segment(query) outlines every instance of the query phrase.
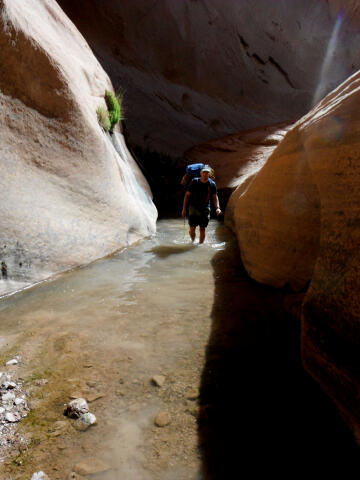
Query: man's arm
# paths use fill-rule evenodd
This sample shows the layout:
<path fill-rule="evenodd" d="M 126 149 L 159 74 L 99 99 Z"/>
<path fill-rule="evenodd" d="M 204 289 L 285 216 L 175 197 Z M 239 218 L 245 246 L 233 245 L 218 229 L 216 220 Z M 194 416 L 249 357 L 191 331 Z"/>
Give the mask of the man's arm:
<path fill-rule="evenodd" d="M 189 199 L 191 193 L 188 191 L 187 191 L 184 197 L 183 208 L 182 213 L 182 217 L 186 218 L 186 211 Z"/>
<path fill-rule="evenodd" d="M 222 214 L 219 204 L 219 200 L 217 194 L 218 193 L 214 193 L 212 198 L 213 200 L 213 204 L 216 211 L 216 215 L 218 216 Z"/>

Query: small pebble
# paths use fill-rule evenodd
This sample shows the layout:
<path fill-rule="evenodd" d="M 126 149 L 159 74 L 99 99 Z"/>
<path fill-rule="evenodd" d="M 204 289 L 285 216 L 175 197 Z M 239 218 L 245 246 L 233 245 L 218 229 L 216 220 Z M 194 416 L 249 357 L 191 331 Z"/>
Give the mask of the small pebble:
<path fill-rule="evenodd" d="M 159 412 L 155 418 L 154 420 L 154 424 L 159 427 L 164 427 L 171 423 L 171 418 L 168 412 Z"/>
<path fill-rule="evenodd" d="M 12 359 L 6 362 L 6 366 L 9 366 L 18 364 L 18 360 L 14 358 L 15 359 Z"/>
<path fill-rule="evenodd" d="M 161 375 L 154 375 L 151 379 L 151 383 L 155 385 L 155 386 L 162 387 L 164 385 L 165 381 L 165 376 Z"/>
<path fill-rule="evenodd" d="M 79 420 L 86 424 L 87 425 L 91 425 L 95 424 L 97 420 L 95 415 L 89 412 L 86 413 L 81 415 L 80 414 Z"/>
<path fill-rule="evenodd" d="M 34 473 L 31 478 L 31 480 L 50 480 L 49 478 L 44 472 L 40 471 L 35 473 Z"/>
<path fill-rule="evenodd" d="M 8 412 L 5 414 L 5 418 L 8 422 L 13 423 L 18 421 L 18 420 L 14 414 L 10 412 Z"/>
<path fill-rule="evenodd" d="M 195 400 L 199 397 L 200 393 L 198 388 L 194 388 L 194 389 L 186 393 L 186 398 L 190 400 Z"/>

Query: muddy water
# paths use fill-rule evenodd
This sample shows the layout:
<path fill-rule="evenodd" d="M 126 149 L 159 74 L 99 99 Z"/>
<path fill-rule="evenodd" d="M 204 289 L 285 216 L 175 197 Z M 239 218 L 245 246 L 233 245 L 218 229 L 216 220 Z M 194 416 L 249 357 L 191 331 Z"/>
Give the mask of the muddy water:
<path fill-rule="evenodd" d="M 210 222 L 206 243 L 202 245 L 191 245 L 182 219 L 161 221 L 155 236 L 106 259 L 77 270 L 0 301 L 2 362 L 17 354 L 21 359 L 19 365 L 11 369 L 23 379 L 32 412 L 19 426 L 19 432 L 26 437 L 29 449 L 19 454 L 16 449 L 12 451 L 12 462 L 2 463 L 3 475 L 26 480 L 36 471 L 43 470 L 53 479 L 64 479 L 82 463 L 94 469 L 93 461 L 102 461 L 106 472 L 98 473 L 96 478 L 116 480 L 121 478 L 144 479 L 202 479 L 197 436 L 197 398 L 211 324 L 211 312 L 214 295 L 214 281 L 211 258 L 226 247 L 226 238 L 233 238 L 220 227 L 221 240 L 216 232 L 217 222 Z M 77 423 L 63 416 L 64 404 L 77 395 L 89 399 L 90 411 L 96 415 L 98 424 L 80 432 Z M 169 413 L 170 423 L 162 428 L 154 425 L 154 419 L 159 412 Z M 151 384 L 153 375 L 164 375 L 165 381 L 161 387 Z"/>

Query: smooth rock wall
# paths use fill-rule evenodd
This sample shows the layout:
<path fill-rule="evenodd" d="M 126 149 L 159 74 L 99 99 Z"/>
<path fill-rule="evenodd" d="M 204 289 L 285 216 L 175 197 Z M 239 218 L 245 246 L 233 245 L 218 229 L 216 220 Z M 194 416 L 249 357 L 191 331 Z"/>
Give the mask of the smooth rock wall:
<path fill-rule="evenodd" d="M 194 145 L 238 131 L 281 122 L 293 122 L 306 112 L 326 93 L 334 88 L 360 67 L 358 54 L 360 6 L 356 0 L 341 2 L 337 0 L 289 0 L 285 1 L 251 0 L 232 1 L 216 0 L 164 0 L 156 2 L 145 0 L 57 0 L 60 5 L 81 31 L 116 87 L 124 90 L 127 108 L 126 123 L 131 142 L 143 148 L 178 156 Z"/>
<path fill-rule="evenodd" d="M 227 223 L 236 231 L 244 265 L 254 280 L 279 287 L 289 284 L 294 290 L 305 289 L 309 283 L 302 310 L 302 356 L 305 367 L 331 397 L 360 444 L 359 370 L 360 358 L 360 249 L 360 178 L 359 169 L 360 147 L 360 73 L 356 73 L 336 89 L 293 126 L 259 172 L 245 189 L 240 185 L 230 200 L 231 207 L 227 213 Z"/>
<path fill-rule="evenodd" d="M 305 287 L 311 277 L 318 248 L 320 228 L 319 196 L 313 180 L 307 156 L 302 153 L 301 138 L 292 129 L 248 185 L 240 185 L 230 200 L 230 208 L 227 215 L 237 234 L 243 263 L 251 277 L 259 282 L 281 287 L 289 284 L 295 291 Z"/>
<path fill-rule="evenodd" d="M 152 203 L 146 182 L 123 144 L 121 137 L 115 147 L 97 124 L 96 107 L 105 104 L 103 98 L 106 89 L 112 89 L 111 82 L 94 56 L 84 39 L 54 0 L 0 0 L 0 165 L 1 169 L 0 182 L 0 294 L 8 293 L 48 277 L 53 274 L 92 261 L 155 231 L 156 210 Z M 133 184 L 142 186 L 138 191 L 136 200 L 124 181 L 121 162 L 131 165 Z"/>

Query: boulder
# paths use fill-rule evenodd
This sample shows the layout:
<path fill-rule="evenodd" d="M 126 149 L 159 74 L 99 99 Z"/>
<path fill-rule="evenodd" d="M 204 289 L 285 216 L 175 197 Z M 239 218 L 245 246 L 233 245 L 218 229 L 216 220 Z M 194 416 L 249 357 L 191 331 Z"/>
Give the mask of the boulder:
<path fill-rule="evenodd" d="M 309 110 L 315 101 L 334 88 L 360 67 L 360 62 L 357 54 L 359 38 L 359 7 L 356 1 L 342 2 L 338 0 L 291 0 L 290 5 L 286 2 L 270 2 L 266 0 L 247 0 L 228 2 L 222 0 L 184 1 L 164 0 L 150 3 L 146 0 L 114 0 L 106 2 L 102 0 L 58 0 L 59 4 L 83 34 L 116 87 L 124 89 L 127 106 L 126 123 L 131 144 L 178 157 L 194 145 L 238 131 L 283 122 L 291 123 Z"/>
<path fill-rule="evenodd" d="M 121 133 L 117 131 L 112 138 L 104 133 L 98 123 L 96 112 L 97 106 L 104 106 L 104 92 L 112 89 L 111 82 L 84 39 L 54 0 L 0 0 L 0 62 L 2 66 L 0 77 L 0 157 L 1 161 L 0 194 L 1 213 L 0 228 L 0 294 L 5 294 L 46 278 L 54 274 L 92 261 L 123 247 L 155 230 L 156 210 L 151 200 L 148 186 L 126 147 Z"/>
<path fill-rule="evenodd" d="M 279 287 L 289 284 L 295 290 L 305 289 L 309 284 L 303 304 L 301 341 L 304 366 L 336 403 L 342 415 L 360 443 L 359 371 L 360 319 L 360 253 L 359 249 L 360 233 L 360 176 L 358 166 L 360 151 L 360 73 L 356 73 L 331 93 L 295 124 L 245 190 L 240 185 L 231 198 L 227 221 L 234 228 L 237 235 L 244 264 L 250 275 L 257 281 Z"/>

